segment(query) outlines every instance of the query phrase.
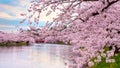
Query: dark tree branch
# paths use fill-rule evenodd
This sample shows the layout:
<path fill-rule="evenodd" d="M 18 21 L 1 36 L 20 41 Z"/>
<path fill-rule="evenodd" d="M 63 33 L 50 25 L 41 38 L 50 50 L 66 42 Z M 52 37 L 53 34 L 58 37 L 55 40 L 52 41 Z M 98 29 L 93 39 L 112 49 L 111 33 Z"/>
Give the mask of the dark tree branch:
<path fill-rule="evenodd" d="M 109 2 L 108 1 L 108 5 L 102 9 L 102 13 L 106 8 L 107 10 L 110 6 L 119 1 L 120 0 L 115 0 L 117 1 Z"/>

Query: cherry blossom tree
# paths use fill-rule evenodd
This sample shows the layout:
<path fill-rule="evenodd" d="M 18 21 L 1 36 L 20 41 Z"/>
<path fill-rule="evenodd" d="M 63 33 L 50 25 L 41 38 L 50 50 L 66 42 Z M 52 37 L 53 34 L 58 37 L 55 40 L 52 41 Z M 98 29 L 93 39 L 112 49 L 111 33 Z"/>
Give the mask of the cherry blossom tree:
<path fill-rule="evenodd" d="M 21 15 L 27 17 L 21 22 L 24 22 L 24 20 L 27 20 L 30 24 L 32 19 L 35 23 L 39 23 L 40 17 L 41 17 L 40 14 L 45 11 L 47 11 L 49 12 L 45 15 L 48 16 L 53 12 L 55 12 L 57 13 L 57 15 L 53 20 L 52 22 L 48 22 L 45 27 L 44 27 L 37 31 L 38 35 L 39 33 L 39 38 L 43 39 L 46 42 L 56 42 L 60 41 L 66 43 L 66 44 L 69 43 L 74 47 L 72 47 L 72 51 L 74 55 L 69 58 L 73 61 L 73 64 L 69 67 L 76 68 L 82 68 L 84 65 L 89 66 L 89 67 L 94 65 L 94 62 L 98 63 L 101 62 L 101 58 L 103 57 L 107 57 L 106 62 L 115 62 L 115 60 L 114 59 L 110 59 L 110 57 L 116 55 L 114 54 L 120 47 L 120 1 L 118 0 L 100 0 L 96 1 L 80 0 L 41 0 L 33 1 L 35 0 L 31 1 L 31 5 L 29 9 L 28 10 L 29 13 L 27 14 L 23 14 Z M 111 49 L 105 53 L 104 52 L 104 48 L 106 47 L 110 47 Z M 97 58 L 93 63 L 90 59 L 97 56 Z M 58 13 L 55 11 L 61 11 Z M 50 10 L 48 9 L 51 8 Z"/>
<path fill-rule="evenodd" d="M 16 33 L 17 34 L 13 33 L 8 33 L 0 32 L 0 43 L 5 42 L 21 42 L 21 41 L 25 42 L 29 42 L 29 44 L 31 44 L 35 42 L 33 37 L 31 36 L 33 35 L 29 35 L 31 34 L 25 31 L 24 32 Z"/>

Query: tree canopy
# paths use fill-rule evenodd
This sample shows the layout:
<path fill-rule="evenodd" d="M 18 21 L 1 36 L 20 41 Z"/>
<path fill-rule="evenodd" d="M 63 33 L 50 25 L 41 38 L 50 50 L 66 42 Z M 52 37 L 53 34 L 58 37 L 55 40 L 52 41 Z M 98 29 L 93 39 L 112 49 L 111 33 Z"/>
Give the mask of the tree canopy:
<path fill-rule="evenodd" d="M 70 65 L 70 68 L 81 68 L 85 65 L 90 67 L 94 65 L 94 63 L 98 63 L 101 62 L 101 57 L 105 57 L 107 58 L 106 61 L 107 63 L 111 62 L 115 62 L 114 59 L 109 58 L 115 55 L 115 53 L 116 49 L 120 48 L 120 1 L 118 0 L 97 0 L 99 1 L 93 0 L 50 0 L 35 0 L 31 1 L 31 5 L 28 9 L 29 14 L 23 14 L 21 15 L 27 17 L 22 21 L 23 23 L 25 19 L 26 20 L 30 23 L 32 23 L 31 20 L 35 19 L 33 23 L 39 23 L 39 21 L 41 17 L 41 13 L 43 13 L 46 11 L 47 11 L 46 16 L 48 16 L 53 12 L 55 12 L 57 15 L 53 20 L 46 23 L 46 26 L 37 31 L 36 33 L 38 33 L 40 39 L 44 40 L 44 42 L 52 42 L 50 43 L 59 42 L 70 43 L 73 47 L 72 46 L 72 51 L 74 55 L 69 58 L 72 60 L 73 60 L 73 64 Z M 111 47 L 111 49 L 105 53 L 104 52 L 104 48 L 106 47 Z M 97 56 L 97 58 L 93 63 L 90 59 Z M 35 31 L 32 31 L 32 33 L 35 33 Z"/>

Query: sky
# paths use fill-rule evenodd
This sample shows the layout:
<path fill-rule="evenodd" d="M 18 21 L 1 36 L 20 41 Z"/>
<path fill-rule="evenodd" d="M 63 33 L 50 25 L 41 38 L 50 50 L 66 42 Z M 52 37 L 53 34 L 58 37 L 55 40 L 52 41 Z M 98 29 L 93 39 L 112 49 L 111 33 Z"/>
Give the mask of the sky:
<path fill-rule="evenodd" d="M 30 5 L 30 0 L 0 0 L 0 31 L 6 32 L 9 33 L 13 32 L 17 32 L 18 29 L 17 26 L 24 29 L 28 29 L 30 27 L 26 24 L 28 23 L 24 23 L 20 24 L 20 22 L 23 18 L 19 15 L 22 13 L 26 13 L 27 11 L 27 9 Z M 45 24 L 46 19 L 47 19 L 49 19 L 45 17 L 43 13 L 43 18 L 46 18 L 44 19 L 42 19 L 39 24 L 40 26 L 44 26 Z"/>
<path fill-rule="evenodd" d="M 32 0 L 0 0 L 0 31 L 7 32 L 7 33 L 16 32 L 14 33 L 18 32 L 18 27 L 21 28 L 26 29 L 24 30 L 29 29 L 28 23 L 24 23 L 20 24 L 20 21 L 24 20 L 23 19 L 23 17 L 19 15 L 22 13 L 27 13 L 27 7 L 28 9 L 30 5 L 30 1 Z M 42 13 L 41 12 L 39 24 L 36 26 L 44 26 L 45 24 L 45 22 L 49 21 L 53 21 L 53 18 L 57 17 L 57 13 L 61 13 L 59 12 L 61 11 L 57 10 L 54 12 L 53 12 L 48 16 L 46 16 L 47 12 L 51 9 L 50 8 L 49 6 L 48 10 L 47 10 Z"/>

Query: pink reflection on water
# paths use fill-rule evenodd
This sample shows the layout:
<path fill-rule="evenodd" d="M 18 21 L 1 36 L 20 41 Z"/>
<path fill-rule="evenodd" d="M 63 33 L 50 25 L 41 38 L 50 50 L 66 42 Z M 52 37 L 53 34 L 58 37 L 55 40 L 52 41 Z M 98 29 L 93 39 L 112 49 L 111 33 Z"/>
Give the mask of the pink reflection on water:
<path fill-rule="evenodd" d="M 69 51 L 70 47 L 65 45 L 45 44 L 40 44 L 38 45 L 28 47 L 24 46 L 26 47 L 18 47 L 4 48 L 0 48 L 0 68 L 68 68 L 68 66 L 64 64 L 69 63 L 68 59 L 69 53 Z"/>

